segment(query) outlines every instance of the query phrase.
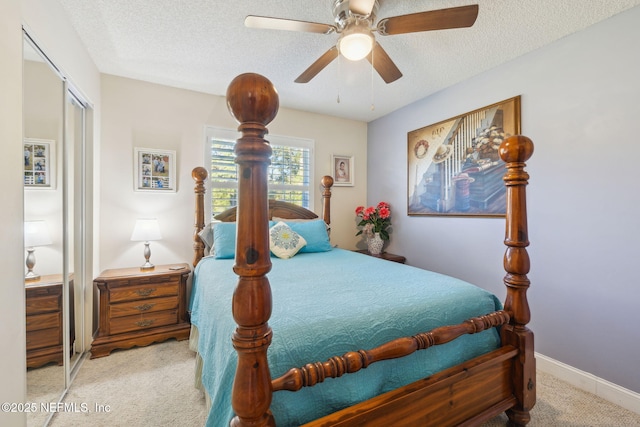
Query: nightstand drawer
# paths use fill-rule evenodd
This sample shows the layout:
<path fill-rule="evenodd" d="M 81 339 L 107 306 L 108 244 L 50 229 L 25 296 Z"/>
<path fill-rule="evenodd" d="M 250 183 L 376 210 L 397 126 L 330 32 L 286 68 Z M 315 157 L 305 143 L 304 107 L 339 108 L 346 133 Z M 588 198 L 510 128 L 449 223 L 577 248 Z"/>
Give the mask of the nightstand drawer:
<path fill-rule="evenodd" d="M 45 314 L 31 315 L 26 317 L 26 331 L 30 332 L 43 329 L 54 328 L 61 328 L 61 312 L 54 312 Z"/>
<path fill-rule="evenodd" d="M 143 313 L 148 313 L 176 309 L 178 308 L 178 298 L 174 296 L 175 297 L 167 297 L 157 298 L 141 301 L 134 301 L 115 304 L 111 304 L 109 308 L 110 312 L 110 317 L 114 318 L 117 317 L 121 317 Z"/>
<path fill-rule="evenodd" d="M 27 298 L 26 305 L 26 315 L 29 315 L 43 313 L 54 311 L 59 311 L 61 307 L 60 300 L 61 295 L 52 295 L 50 296 L 46 296 L 35 298 Z"/>
<path fill-rule="evenodd" d="M 168 325 L 177 323 L 178 319 L 177 309 L 167 311 L 122 317 L 110 320 L 109 325 L 111 335 L 112 334 L 117 334 Z"/>
<path fill-rule="evenodd" d="M 53 329 L 43 329 L 26 333 L 26 344 L 27 350 L 32 350 L 40 348 L 49 347 L 62 344 L 62 340 L 60 334 L 60 329 L 51 328 Z"/>
<path fill-rule="evenodd" d="M 143 285 L 138 285 L 120 288 L 114 288 L 110 289 L 110 303 L 116 303 L 151 298 L 167 296 L 173 296 L 178 295 L 179 281 L 176 279 L 169 282 L 162 283 L 156 282 Z"/>

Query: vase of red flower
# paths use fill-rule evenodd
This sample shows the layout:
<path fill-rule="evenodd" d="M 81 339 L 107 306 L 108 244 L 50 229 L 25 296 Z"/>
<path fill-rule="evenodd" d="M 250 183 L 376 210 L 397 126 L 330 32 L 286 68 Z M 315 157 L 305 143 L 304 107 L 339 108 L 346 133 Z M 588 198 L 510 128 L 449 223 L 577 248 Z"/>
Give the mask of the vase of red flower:
<path fill-rule="evenodd" d="M 355 211 L 356 215 L 360 220 L 357 225 L 362 228 L 355 235 L 364 235 L 367 240 L 368 248 L 369 252 L 376 255 L 381 253 L 384 241 L 389 240 L 389 231 L 388 229 L 391 224 L 390 220 L 391 214 L 390 205 L 385 202 L 381 202 L 376 206 L 366 207 L 362 206 L 357 207 Z"/>

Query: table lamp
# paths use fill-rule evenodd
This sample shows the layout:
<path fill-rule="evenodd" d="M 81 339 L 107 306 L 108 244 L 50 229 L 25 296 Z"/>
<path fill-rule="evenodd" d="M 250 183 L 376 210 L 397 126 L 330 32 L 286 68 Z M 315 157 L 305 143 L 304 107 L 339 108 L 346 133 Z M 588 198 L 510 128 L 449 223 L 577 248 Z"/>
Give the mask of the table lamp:
<path fill-rule="evenodd" d="M 26 258 L 26 266 L 28 270 L 25 276 L 25 280 L 31 281 L 39 279 L 41 276 L 33 271 L 36 261 L 34 253 L 35 251 L 35 247 L 43 246 L 52 244 L 51 237 L 47 226 L 45 220 L 37 220 L 35 221 L 26 221 L 24 224 L 24 243 L 28 254 Z"/>
<path fill-rule="evenodd" d="M 151 254 L 150 249 L 149 242 L 155 240 L 161 240 L 161 235 L 157 219 L 137 219 L 134 228 L 131 238 L 132 241 L 145 241 L 144 255 L 146 262 L 141 266 L 141 270 L 153 269 L 154 265 L 150 263 L 149 259 Z"/>

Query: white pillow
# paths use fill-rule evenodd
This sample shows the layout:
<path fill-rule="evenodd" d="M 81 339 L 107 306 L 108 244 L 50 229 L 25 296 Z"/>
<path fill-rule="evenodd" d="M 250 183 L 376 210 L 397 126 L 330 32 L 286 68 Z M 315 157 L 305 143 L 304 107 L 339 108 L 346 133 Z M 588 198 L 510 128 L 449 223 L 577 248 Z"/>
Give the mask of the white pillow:
<path fill-rule="evenodd" d="M 282 259 L 287 259 L 292 257 L 307 244 L 306 240 L 287 225 L 281 221 L 270 228 L 269 236 L 270 238 L 270 249 L 273 254 Z"/>
<path fill-rule="evenodd" d="M 207 253 L 213 253 L 214 241 L 214 233 L 213 231 L 215 224 L 221 221 L 213 221 L 206 225 L 198 234 L 201 240 L 204 244 Z"/>

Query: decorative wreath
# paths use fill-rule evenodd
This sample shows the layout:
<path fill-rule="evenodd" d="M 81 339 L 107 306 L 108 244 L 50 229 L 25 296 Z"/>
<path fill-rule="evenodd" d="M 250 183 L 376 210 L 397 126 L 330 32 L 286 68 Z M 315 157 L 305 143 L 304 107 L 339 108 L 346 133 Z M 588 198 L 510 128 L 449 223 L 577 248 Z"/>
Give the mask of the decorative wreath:
<path fill-rule="evenodd" d="M 418 141 L 414 147 L 414 153 L 416 157 L 416 158 L 421 159 L 425 157 L 427 153 L 429 148 L 429 142 L 423 139 L 419 141 Z"/>

